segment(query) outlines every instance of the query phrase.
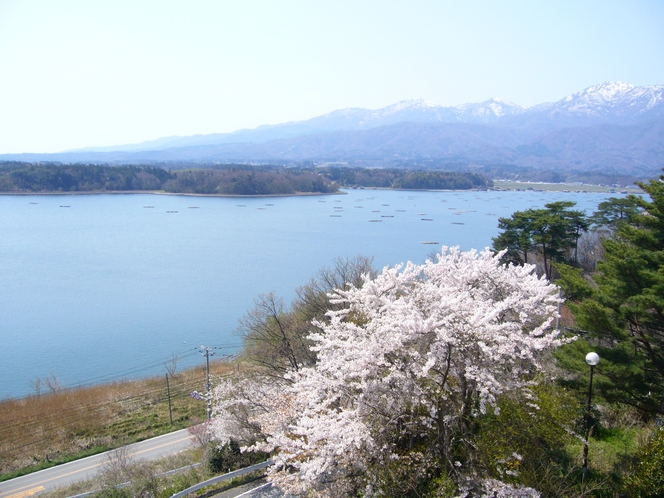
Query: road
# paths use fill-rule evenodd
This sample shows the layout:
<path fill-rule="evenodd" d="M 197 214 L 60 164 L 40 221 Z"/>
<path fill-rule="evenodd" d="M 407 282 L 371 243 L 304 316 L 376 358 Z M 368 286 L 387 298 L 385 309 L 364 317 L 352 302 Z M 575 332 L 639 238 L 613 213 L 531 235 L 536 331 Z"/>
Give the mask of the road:
<path fill-rule="evenodd" d="M 269 485 L 265 479 L 261 479 L 214 495 L 217 498 L 280 498 L 284 496 L 280 490 Z"/>
<path fill-rule="evenodd" d="M 32 496 L 81 481 L 93 478 L 101 466 L 108 461 L 111 451 L 67 463 L 4 482 L 0 482 L 0 498 L 24 498 Z M 127 446 L 127 455 L 135 460 L 149 460 L 156 459 L 180 452 L 194 446 L 189 431 L 185 429 Z"/>

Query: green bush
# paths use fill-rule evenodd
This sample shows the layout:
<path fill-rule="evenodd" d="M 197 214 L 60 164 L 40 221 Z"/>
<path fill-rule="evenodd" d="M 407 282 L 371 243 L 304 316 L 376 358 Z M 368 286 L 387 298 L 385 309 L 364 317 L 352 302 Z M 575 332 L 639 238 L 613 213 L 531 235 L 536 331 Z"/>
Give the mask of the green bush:
<path fill-rule="evenodd" d="M 230 442 L 222 446 L 211 446 L 208 450 L 207 461 L 211 472 L 215 473 L 228 472 L 250 466 L 264 461 L 269 458 L 269 454 L 262 452 L 241 452 L 239 443 L 234 440 L 230 440 Z"/>
<path fill-rule="evenodd" d="M 532 487 L 541 492 L 543 496 L 557 496 L 557 490 L 573 485 L 569 480 L 569 475 L 574 469 L 573 459 L 567 452 L 567 447 L 576 439 L 568 431 L 578 417 L 578 400 L 569 392 L 557 386 L 541 384 L 533 387 L 533 399 L 526 399 L 521 396 L 502 396 L 498 404 L 500 410 L 489 413 L 478 420 L 476 440 L 477 456 L 484 475 L 495 478 L 507 483 Z"/>
<path fill-rule="evenodd" d="M 626 489 L 630 496 L 636 498 L 656 498 L 664 496 L 664 428 L 660 427 L 649 441 L 648 445 L 639 452 L 639 462 L 636 467 L 634 473 L 626 479 Z"/>

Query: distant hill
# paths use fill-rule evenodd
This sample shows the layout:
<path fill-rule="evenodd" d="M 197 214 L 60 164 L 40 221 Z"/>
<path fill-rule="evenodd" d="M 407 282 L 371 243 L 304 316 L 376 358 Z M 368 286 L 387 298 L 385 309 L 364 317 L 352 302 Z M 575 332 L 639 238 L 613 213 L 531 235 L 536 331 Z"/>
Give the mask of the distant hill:
<path fill-rule="evenodd" d="M 99 148 L 91 148 L 54 154 L 0 154 L 0 160 L 141 164 L 177 161 L 205 163 L 245 162 L 289 164 L 306 161 L 319 163 L 342 162 L 358 165 L 372 166 L 444 164 L 503 164 L 567 174 L 574 171 L 624 174 L 644 177 L 658 173 L 664 165 L 664 85 L 638 87 L 622 83 L 607 82 L 570 95 L 558 102 L 541 104 L 527 109 L 500 99 L 451 107 L 420 100 L 404 101 L 379 110 L 344 109 L 303 121 L 267 126 L 225 134 L 198 135 L 189 137 L 169 137 L 139 144 Z"/>
<path fill-rule="evenodd" d="M 87 164 L 73 164 L 65 165 L 0 162 L 0 193 L 43 193 L 161 191 L 172 193 L 251 196 L 260 195 L 282 195 L 336 193 L 340 185 L 346 187 L 377 187 L 381 188 L 455 190 L 492 187 L 493 183 L 482 175 L 468 172 L 416 171 L 407 169 L 334 167 L 302 168 L 268 166 L 232 165 L 208 165 L 208 167 L 168 171 L 160 167 L 118 166 Z"/>

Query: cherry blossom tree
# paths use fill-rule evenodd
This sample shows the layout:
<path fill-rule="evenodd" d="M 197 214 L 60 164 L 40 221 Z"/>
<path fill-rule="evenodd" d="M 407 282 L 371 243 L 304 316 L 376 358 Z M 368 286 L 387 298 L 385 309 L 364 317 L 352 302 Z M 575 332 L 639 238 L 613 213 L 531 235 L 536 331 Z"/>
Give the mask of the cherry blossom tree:
<path fill-rule="evenodd" d="M 323 496 L 343 496 L 361 492 L 368 496 L 384 494 L 387 487 L 404 486 L 395 494 L 407 495 L 414 486 L 446 476 L 461 484 L 472 463 L 472 426 L 474 417 L 495 406 L 497 396 L 508 391 L 527 391 L 535 373 L 542 368 L 541 355 L 563 342 L 551 326 L 558 305 L 557 288 L 535 275 L 534 266 L 502 266 L 499 254 L 444 248 L 437 261 L 386 268 L 374 279 L 366 278 L 363 286 L 334 291 L 330 298 L 335 307 L 328 313 L 326 322 L 317 322 L 309 338 L 317 355 L 316 365 L 287 373 L 268 395 L 250 395 L 251 403 L 228 395 L 239 386 L 228 386 L 217 391 L 217 437 L 247 429 L 224 422 L 234 410 L 251 406 L 251 415 L 244 418 L 253 426 L 254 449 L 277 451 L 270 478 L 287 493 Z M 393 479 L 400 472 L 404 479 Z"/>
<path fill-rule="evenodd" d="M 291 382 L 284 378 L 252 369 L 221 379 L 212 392 L 212 418 L 209 424 L 209 431 L 213 439 L 220 445 L 224 445 L 233 440 L 244 447 L 265 444 L 269 435 L 285 432 L 296 414 L 291 411 L 295 405 L 292 400 L 293 395 L 290 391 Z M 268 452 L 274 448 L 266 445 Z"/>

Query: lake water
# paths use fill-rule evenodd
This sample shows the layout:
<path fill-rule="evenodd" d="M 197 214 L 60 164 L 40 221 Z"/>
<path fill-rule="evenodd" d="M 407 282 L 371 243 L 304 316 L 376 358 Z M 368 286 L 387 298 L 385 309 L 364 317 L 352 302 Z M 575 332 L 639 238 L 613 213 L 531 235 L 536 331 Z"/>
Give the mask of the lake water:
<path fill-rule="evenodd" d="M 204 362 L 196 350 L 201 344 L 217 347 L 218 355 L 239 350 L 240 342 L 234 334 L 240 317 L 253 306 L 255 296 L 275 290 L 288 303 L 295 297 L 295 288 L 307 282 L 320 267 L 331 265 L 335 257 L 374 256 L 377 268 L 410 260 L 419 263 L 442 245 L 459 245 L 464 250 L 490 246 L 500 216 L 559 200 L 573 200 L 590 214 L 609 195 L 544 192 L 426 192 L 371 190 L 352 190 L 343 195 L 265 198 L 231 198 L 149 195 L 78 195 L 0 196 L 0 399 L 34 393 L 30 382 L 52 374 L 66 387 L 164 373 L 164 363 L 175 354 L 180 355 L 179 368 Z"/>

